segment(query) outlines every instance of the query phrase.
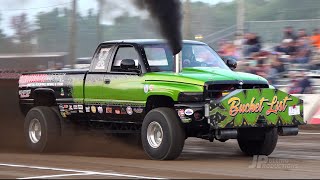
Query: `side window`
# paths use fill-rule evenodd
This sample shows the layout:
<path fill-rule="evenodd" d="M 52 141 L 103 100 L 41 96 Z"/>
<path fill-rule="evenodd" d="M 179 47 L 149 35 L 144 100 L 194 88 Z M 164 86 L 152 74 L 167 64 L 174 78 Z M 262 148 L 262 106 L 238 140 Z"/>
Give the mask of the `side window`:
<path fill-rule="evenodd" d="M 107 62 L 109 54 L 110 56 L 112 45 L 107 45 L 109 46 L 102 46 L 99 51 L 99 52 L 95 54 L 94 60 L 92 66 L 92 71 L 97 72 L 106 72 L 107 65 L 108 61 Z"/>
<path fill-rule="evenodd" d="M 169 63 L 170 59 L 172 61 L 170 58 L 170 55 L 164 46 L 150 45 L 146 45 L 144 48 L 145 52 L 151 71 L 172 71 L 173 67 L 171 62 L 171 64 Z"/>
<path fill-rule="evenodd" d="M 138 63 L 139 55 L 135 48 L 132 46 L 120 46 L 117 51 L 112 65 L 111 71 L 116 71 L 120 72 L 124 71 L 120 68 L 121 61 L 124 59 L 133 59 L 135 62 L 135 66 L 138 67 Z"/>

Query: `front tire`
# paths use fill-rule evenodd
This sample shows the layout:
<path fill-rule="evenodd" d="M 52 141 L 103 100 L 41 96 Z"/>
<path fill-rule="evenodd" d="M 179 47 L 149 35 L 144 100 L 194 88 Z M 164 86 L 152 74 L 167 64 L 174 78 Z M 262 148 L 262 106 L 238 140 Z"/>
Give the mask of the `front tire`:
<path fill-rule="evenodd" d="M 238 143 L 241 150 L 243 152 L 247 155 L 251 156 L 256 155 L 265 155 L 267 156 L 271 154 L 274 150 L 276 146 L 278 138 L 277 128 L 269 128 L 265 129 L 255 128 L 242 128 L 244 129 L 239 129 L 238 139 Z"/>
<path fill-rule="evenodd" d="M 61 127 L 60 122 L 54 111 L 50 107 L 41 106 L 35 107 L 30 110 L 27 114 L 25 118 L 24 127 L 24 131 L 27 145 L 32 151 L 40 153 L 43 152 L 48 152 L 53 151 L 56 149 L 59 138 L 61 134 Z"/>
<path fill-rule="evenodd" d="M 160 160 L 172 160 L 177 158 L 181 153 L 184 145 L 185 139 L 185 131 L 180 120 L 177 115 L 177 114 L 174 110 L 169 108 L 161 107 L 162 108 L 157 108 L 150 111 L 146 116 L 143 122 L 141 132 L 141 138 L 143 147 L 146 153 L 151 159 Z"/>

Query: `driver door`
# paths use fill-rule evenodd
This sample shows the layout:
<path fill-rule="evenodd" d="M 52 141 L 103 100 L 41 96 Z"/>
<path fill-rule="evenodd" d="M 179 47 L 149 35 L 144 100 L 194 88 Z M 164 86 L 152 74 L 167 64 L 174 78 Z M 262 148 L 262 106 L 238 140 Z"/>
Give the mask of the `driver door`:
<path fill-rule="evenodd" d="M 110 63 L 112 63 L 108 72 L 104 77 L 108 83 L 104 85 L 104 90 L 106 101 L 104 109 L 108 115 L 109 119 L 113 119 L 117 121 L 121 120 L 126 121 L 138 121 L 142 119 L 144 111 L 146 95 L 144 91 L 144 78 L 140 72 L 139 74 L 136 70 L 141 69 L 142 62 L 142 58 L 138 50 L 135 46 L 127 44 L 123 44 L 118 46 L 115 52 L 115 56 Z M 133 59 L 135 62 L 135 70 L 130 71 L 121 69 L 121 61 L 124 59 Z"/>
<path fill-rule="evenodd" d="M 98 49 L 95 54 L 89 71 L 86 77 L 84 85 L 84 95 L 85 93 L 84 101 L 85 107 L 83 110 L 90 118 L 91 120 L 104 119 L 105 117 L 103 112 L 102 105 L 105 104 L 105 101 L 108 97 L 105 91 L 106 84 L 105 80 L 105 76 L 107 73 L 108 64 L 113 54 L 115 46 L 110 44 L 102 44 Z"/>

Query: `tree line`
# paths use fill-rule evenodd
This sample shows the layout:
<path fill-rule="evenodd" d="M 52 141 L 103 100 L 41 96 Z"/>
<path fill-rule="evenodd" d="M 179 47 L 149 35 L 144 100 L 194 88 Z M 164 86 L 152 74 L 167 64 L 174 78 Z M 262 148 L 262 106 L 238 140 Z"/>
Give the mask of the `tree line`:
<path fill-rule="evenodd" d="M 9 37 L 0 30 L 0 53 L 46 52 L 68 52 L 69 42 L 69 19 L 71 14 L 71 10 L 66 8 L 57 8 L 47 12 L 38 13 L 35 23 L 28 22 L 26 13 L 11 18 L 10 23 L 10 27 L 14 30 L 14 35 Z M 160 38 L 157 32 L 157 28 L 154 22 L 150 19 L 145 19 L 138 16 L 131 16 L 127 13 L 125 13 L 115 19 L 112 25 L 97 24 L 97 14 L 90 9 L 86 15 L 77 14 L 77 36 L 76 51 L 77 57 L 87 57 L 92 55 L 94 50 L 98 43 L 108 40 L 134 38 Z M 213 5 L 201 2 L 190 2 L 189 9 L 184 8 L 184 13 L 189 13 L 188 18 L 183 20 L 183 27 L 185 32 L 188 27 L 188 34 L 184 33 L 184 39 L 194 39 L 194 36 L 198 34 L 207 35 L 236 24 L 237 2 L 234 1 L 226 3 L 226 2 Z M 245 0 L 245 21 L 266 20 L 295 19 L 315 19 L 320 18 L 320 0 Z M 101 32 L 102 38 L 97 37 L 98 28 L 101 28 Z"/>

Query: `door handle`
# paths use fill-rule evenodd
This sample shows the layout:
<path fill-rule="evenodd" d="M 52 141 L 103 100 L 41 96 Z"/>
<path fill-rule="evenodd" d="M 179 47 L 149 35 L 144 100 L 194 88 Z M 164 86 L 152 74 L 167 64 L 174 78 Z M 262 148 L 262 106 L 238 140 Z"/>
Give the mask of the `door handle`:
<path fill-rule="evenodd" d="M 110 79 L 105 79 L 104 82 L 106 84 L 110 84 Z"/>

